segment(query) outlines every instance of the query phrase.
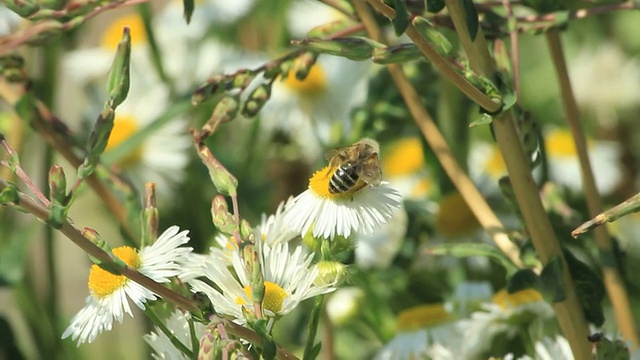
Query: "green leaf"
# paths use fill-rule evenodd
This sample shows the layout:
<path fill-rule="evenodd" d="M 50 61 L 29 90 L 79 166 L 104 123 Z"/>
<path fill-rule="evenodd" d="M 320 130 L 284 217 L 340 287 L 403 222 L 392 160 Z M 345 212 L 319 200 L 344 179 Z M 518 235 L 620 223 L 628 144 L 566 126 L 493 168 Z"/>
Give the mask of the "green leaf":
<path fill-rule="evenodd" d="M 396 36 L 402 35 L 405 31 L 409 24 L 409 14 L 406 5 L 406 0 L 395 0 L 395 7 L 396 15 L 392 22 L 395 32 Z"/>
<path fill-rule="evenodd" d="M 441 11 L 445 6 L 444 0 L 426 0 L 427 5 L 426 6 L 428 12 L 432 13 L 436 13 Z"/>
<path fill-rule="evenodd" d="M 557 302 L 564 301 L 566 298 L 564 278 L 562 262 L 560 257 L 558 256 L 552 258 L 543 269 L 540 275 L 540 287 L 539 289 L 543 296 L 551 302 Z"/>
<path fill-rule="evenodd" d="M 485 113 L 482 113 L 480 118 L 473 121 L 469 124 L 470 129 L 471 128 L 483 125 L 487 125 L 491 123 L 493 120 L 493 116 L 489 114 Z"/>
<path fill-rule="evenodd" d="M 190 23 L 191 18 L 195 8 L 195 5 L 194 0 L 183 0 L 183 5 L 184 11 L 183 15 L 187 24 Z"/>
<path fill-rule="evenodd" d="M 442 244 L 431 247 L 427 249 L 427 253 L 435 255 L 447 255 L 462 258 L 473 256 L 485 256 L 495 261 L 506 269 L 508 276 L 515 273 L 518 269 L 505 254 L 495 247 L 487 244 L 469 243 L 458 243 L 456 244 Z"/>
<path fill-rule="evenodd" d="M 530 269 L 523 269 L 516 272 L 509 280 L 507 286 L 507 291 L 510 293 L 514 293 L 523 290 L 533 288 L 538 288 L 539 284 L 539 280 L 537 275 Z"/>
<path fill-rule="evenodd" d="M 574 285 L 578 299 L 582 306 L 587 320 L 597 326 L 601 326 L 604 322 L 604 314 L 602 304 L 605 294 L 605 289 L 601 278 L 593 269 L 574 256 L 572 252 L 566 249 L 562 249 L 571 275 L 574 281 Z"/>
<path fill-rule="evenodd" d="M 474 42 L 477 35 L 479 27 L 479 23 L 477 10 L 472 0 L 462 0 L 462 6 L 465 12 L 465 17 L 466 23 L 469 33 L 470 39 Z"/>
<path fill-rule="evenodd" d="M 25 356 L 21 352 L 17 345 L 16 338 L 10 324 L 3 315 L 0 319 L 0 353 L 8 359 L 14 359 L 16 360 L 25 359 Z"/>

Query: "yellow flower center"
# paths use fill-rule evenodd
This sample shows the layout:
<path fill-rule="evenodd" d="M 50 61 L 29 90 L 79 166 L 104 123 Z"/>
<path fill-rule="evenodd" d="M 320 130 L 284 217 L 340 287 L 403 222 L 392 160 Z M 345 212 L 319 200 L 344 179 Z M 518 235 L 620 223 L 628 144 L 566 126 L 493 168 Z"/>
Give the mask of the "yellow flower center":
<path fill-rule="evenodd" d="M 106 49 L 114 50 L 116 48 L 122 37 L 124 27 L 129 27 L 130 31 L 132 45 L 134 45 L 146 42 L 146 34 L 143 22 L 140 16 L 134 12 L 120 17 L 111 22 L 106 29 L 101 38 L 101 46 Z"/>
<path fill-rule="evenodd" d="M 397 330 L 403 332 L 417 330 L 421 328 L 437 326 L 450 320 L 451 316 L 445 309 L 443 304 L 425 304 L 406 309 L 399 313 L 397 317 Z"/>
<path fill-rule="evenodd" d="M 117 275 L 107 271 L 94 264 L 91 266 L 88 283 L 89 290 L 94 297 L 102 298 L 112 294 L 115 291 L 121 288 L 128 279 L 122 275 Z M 130 267 L 135 269 L 139 266 L 140 260 L 137 251 L 133 248 L 127 246 L 124 246 L 113 249 L 113 254 L 125 263 Z"/>
<path fill-rule="evenodd" d="M 367 183 L 359 179 L 355 185 L 347 191 L 342 193 L 330 193 L 329 186 L 330 181 L 337 168 L 335 167 L 328 166 L 315 172 L 309 181 L 309 187 L 313 192 L 321 197 L 335 200 L 340 199 L 351 199 L 353 194 L 357 193 L 360 190 L 367 186 Z"/>
<path fill-rule="evenodd" d="M 494 295 L 493 302 L 495 303 L 505 310 L 515 308 L 526 304 L 544 300 L 543 299 L 542 295 L 537 291 L 533 289 L 528 289 L 522 290 L 511 294 L 510 295 L 506 289 L 502 289 Z"/>
<path fill-rule="evenodd" d="M 262 304 L 263 309 L 269 310 L 275 314 L 278 314 L 282 308 L 283 301 L 288 295 L 279 285 L 268 281 L 264 281 L 265 288 L 265 292 Z M 251 286 L 247 285 L 243 289 L 248 298 L 251 299 L 252 297 L 252 293 Z M 241 305 L 247 305 L 244 299 L 240 297 L 235 302 Z"/>
<path fill-rule="evenodd" d="M 436 220 L 436 225 L 439 231 L 448 237 L 458 237 L 470 233 L 480 225 L 464 199 L 458 192 L 454 192 L 442 198 Z"/>
<path fill-rule="evenodd" d="M 411 195 L 415 198 L 423 197 L 428 195 L 431 191 L 433 188 L 433 184 L 430 178 L 424 178 L 420 180 L 414 185 L 414 186 L 411 191 Z"/>
<path fill-rule="evenodd" d="M 137 121 L 133 117 L 125 115 L 118 115 L 114 121 L 114 125 L 107 143 L 105 151 L 108 151 L 116 147 L 136 133 L 139 130 Z M 141 146 L 138 146 L 126 156 L 119 161 L 119 163 L 124 169 L 134 164 L 139 163 L 142 157 L 142 150 Z"/>
<path fill-rule="evenodd" d="M 495 178 L 499 178 L 507 173 L 506 165 L 499 150 L 498 146 L 491 146 L 491 153 L 489 157 L 485 163 L 485 170 L 491 177 Z"/>
<path fill-rule="evenodd" d="M 324 69 L 318 64 L 314 64 L 309 71 L 307 77 L 303 80 L 298 80 L 293 71 L 290 71 L 284 80 L 285 85 L 297 93 L 304 96 L 314 96 L 324 92 L 327 87 L 327 78 Z"/>
<path fill-rule="evenodd" d="M 576 157 L 577 153 L 572 134 L 568 129 L 555 129 L 546 134 L 545 139 L 545 144 L 549 157 Z M 590 140 L 586 140 L 588 146 L 592 144 Z"/>
<path fill-rule="evenodd" d="M 383 166 L 387 175 L 392 176 L 410 175 L 424 168 L 425 164 L 425 160 L 422 145 L 419 138 L 414 137 L 413 137 L 400 140 L 395 144 L 385 157 L 383 161 Z"/>

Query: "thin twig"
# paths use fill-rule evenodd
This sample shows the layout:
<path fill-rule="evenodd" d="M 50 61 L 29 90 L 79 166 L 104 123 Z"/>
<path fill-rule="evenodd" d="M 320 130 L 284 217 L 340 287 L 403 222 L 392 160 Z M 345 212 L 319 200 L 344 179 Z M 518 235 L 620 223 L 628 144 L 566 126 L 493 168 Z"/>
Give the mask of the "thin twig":
<path fill-rule="evenodd" d="M 580 122 L 580 116 L 569 78 L 561 41 L 558 30 L 554 28 L 546 32 L 546 37 L 558 78 L 561 90 L 563 103 L 565 108 L 567 121 L 573 137 L 581 169 L 582 181 L 589 214 L 593 217 L 602 212 L 602 202 L 597 189 L 593 172 L 588 155 L 585 134 Z M 630 341 L 634 349 L 638 347 L 638 337 L 633 318 L 626 289 L 615 264 L 608 263 L 603 260 L 602 267 L 603 279 L 609 298 L 612 303 L 618 325 L 625 340 Z M 598 227 L 594 231 L 596 245 L 600 252 L 608 257 L 614 258 L 612 253 L 613 249 L 611 239 L 605 227 Z"/>
<path fill-rule="evenodd" d="M 459 164 L 449 146 L 431 116 L 422 105 L 418 94 L 406 76 L 400 65 L 390 63 L 387 68 L 420 130 L 446 172 L 483 228 L 491 237 L 500 250 L 507 255 L 516 266 L 522 267 L 518 248 L 508 237 L 501 222 L 491 209 L 482 195 Z M 383 41 L 381 31 L 362 0 L 358 0 L 354 2 L 356 9 L 372 38 L 377 41 Z"/>
<path fill-rule="evenodd" d="M 50 201 L 42 192 L 33 182 L 21 166 L 19 162 L 11 164 L 4 161 L 0 161 L 0 165 L 1 165 L 13 170 L 16 176 L 27 186 L 40 202 L 40 203 L 46 207 L 50 206 Z M 14 150 L 8 143 L 4 137 L 4 135 L 0 133 L 0 141 L 4 149 L 10 158 L 18 159 L 18 155 Z"/>

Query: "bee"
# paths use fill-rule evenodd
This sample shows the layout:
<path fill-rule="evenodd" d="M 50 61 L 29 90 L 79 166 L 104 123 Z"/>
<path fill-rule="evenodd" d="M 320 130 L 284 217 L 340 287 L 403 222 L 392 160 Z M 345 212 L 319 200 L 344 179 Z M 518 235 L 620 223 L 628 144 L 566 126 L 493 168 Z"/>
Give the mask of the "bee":
<path fill-rule="evenodd" d="M 350 146 L 334 149 L 327 152 L 325 158 L 330 161 L 330 169 L 337 168 L 331 177 L 329 184 L 329 191 L 333 194 L 339 194 L 351 191 L 356 191 L 367 185 L 376 185 L 380 184 L 382 176 L 381 170 L 379 164 L 379 144 L 374 140 L 368 138 L 364 138 Z"/>

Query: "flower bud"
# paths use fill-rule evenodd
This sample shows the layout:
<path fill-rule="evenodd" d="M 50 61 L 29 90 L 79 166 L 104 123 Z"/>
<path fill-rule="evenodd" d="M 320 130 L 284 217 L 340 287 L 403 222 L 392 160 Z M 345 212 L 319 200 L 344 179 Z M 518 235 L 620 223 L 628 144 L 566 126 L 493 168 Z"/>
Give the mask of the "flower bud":
<path fill-rule="evenodd" d="M 333 261 L 323 260 L 316 264 L 318 271 L 318 275 L 314 281 L 315 285 L 320 287 L 325 286 L 339 286 L 345 279 L 347 275 L 347 266 L 337 261 Z"/>
<path fill-rule="evenodd" d="M 117 47 L 116 54 L 108 77 L 107 86 L 107 91 L 111 102 L 110 107 L 115 108 L 124 101 L 129 91 L 130 77 L 129 73 L 131 48 L 131 40 L 130 31 L 128 27 L 123 28 L 123 35 L 121 40 Z"/>
<path fill-rule="evenodd" d="M 292 41 L 292 44 L 300 47 L 318 52 L 323 54 L 327 54 L 344 57 L 356 61 L 369 59 L 371 57 L 372 53 L 375 48 L 383 48 L 384 45 L 367 38 L 361 37 L 351 37 L 347 38 L 321 39 L 310 39 L 296 40 Z"/>
<path fill-rule="evenodd" d="M 63 169 L 60 165 L 56 164 L 50 168 L 49 174 L 49 178 L 50 198 L 60 204 L 65 205 L 68 199 L 66 192 L 66 177 Z"/>
<path fill-rule="evenodd" d="M 261 109 L 266 103 L 269 99 L 271 95 L 271 83 L 267 84 L 261 84 L 255 89 L 251 93 L 245 103 L 242 110 L 242 115 L 248 118 L 256 116 Z"/>
<path fill-rule="evenodd" d="M 422 58 L 422 54 L 413 43 L 408 43 L 406 44 L 400 44 L 400 45 L 374 49 L 372 55 L 372 60 L 374 63 L 381 64 L 402 63 Z"/>

